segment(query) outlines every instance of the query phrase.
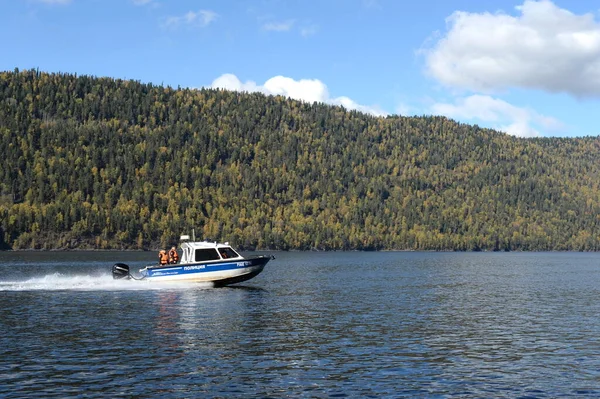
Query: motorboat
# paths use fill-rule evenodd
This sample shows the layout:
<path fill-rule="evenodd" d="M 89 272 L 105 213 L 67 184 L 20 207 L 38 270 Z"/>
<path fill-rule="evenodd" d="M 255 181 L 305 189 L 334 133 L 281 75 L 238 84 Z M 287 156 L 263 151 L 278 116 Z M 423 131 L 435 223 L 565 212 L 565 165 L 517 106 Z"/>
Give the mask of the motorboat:
<path fill-rule="evenodd" d="M 114 279 L 130 279 L 154 281 L 201 282 L 209 282 L 216 286 L 223 286 L 247 281 L 261 273 L 267 263 L 275 257 L 262 255 L 243 257 L 226 242 L 222 243 L 207 241 L 194 242 L 189 240 L 189 236 L 181 236 L 180 250 L 181 254 L 180 262 L 173 264 L 157 264 L 149 265 L 139 270 L 139 276 L 132 275 L 129 266 L 123 263 L 117 263 L 113 265 L 112 272 Z"/>

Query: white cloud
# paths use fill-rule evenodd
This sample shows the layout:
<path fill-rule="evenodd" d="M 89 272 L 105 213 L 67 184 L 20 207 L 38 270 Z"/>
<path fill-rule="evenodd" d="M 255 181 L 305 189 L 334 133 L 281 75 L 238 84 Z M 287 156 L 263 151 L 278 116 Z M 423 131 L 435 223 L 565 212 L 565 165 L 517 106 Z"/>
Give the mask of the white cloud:
<path fill-rule="evenodd" d="M 215 12 L 207 10 L 199 10 L 198 12 L 190 11 L 185 14 L 181 16 L 173 16 L 167 17 L 164 23 L 163 22 L 163 27 L 168 28 L 177 28 L 181 26 L 200 27 L 205 27 L 215 20 L 218 16 Z"/>
<path fill-rule="evenodd" d="M 141 6 L 152 3 L 153 0 L 131 0 L 133 4 L 137 6 Z"/>
<path fill-rule="evenodd" d="M 378 0 L 363 0 L 362 2 L 364 7 L 367 8 L 371 8 L 380 9 L 382 8 Z"/>
<path fill-rule="evenodd" d="M 260 25 L 260 29 L 264 31 L 277 32 L 298 32 L 301 36 L 306 38 L 315 35 L 318 31 L 318 26 L 308 21 L 301 21 L 299 22 L 295 19 L 280 20 L 276 21 L 272 15 L 258 16 L 258 21 Z"/>
<path fill-rule="evenodd" d="M 262 27 L 264 30 L 271 31 L 283 32 L 290 31 L 292 28 L 295 22 L 294 20 L 286 20 L 288 21 L 278 22 L 271 22 L 263 24 Z"/>
<path fill-rule="evenodd" d="M 220 88 L 233 91 L 244 91 L 251 92 L 262 91 L 258 85 L 254 82 L 250 81 L 243 83 L 238 79 L 236 75 L 232 74 L 223 74 L 212 82 L 211 87 L 214 88 Z"/>
<path fill-rule="evenodd" d="M 302 27 L 300 30 L 300 32 L 301 36 L 306 37 L 312 36 L 316 34 L 318 30 L 317 26 L 315 25 L 307 25 L 309 26 Z"/>
<path fill-rule="evenodd" d="M 267 80 L 263 86 L 267 93 L 277 95 L 298 99 L 309 102 L 326 102 L 324 101 L 329 98 L 327 86 L 317 79 L 302 79 L 298 81 L 287 77 L 277 76 Z"/>
<path fill-rule="evenodd" d="M 526 137 L 536 137 L 541 135 L 537 127 L 541 127 L 546 131 L 551 131 L 556 132 L 564 129 L 564 125 L 559 121 L 551 117 L 539 114 L 533 110 L 526 108 L 517 107 L 503 100 L 484 95 L 473 95 L 466 97 L 457 99 L 455 103 L 437 103 L 432 106 L 432 113 L 437 114 L 444 115 L 449 117 L 472 122 L 483 122 L 487 125 L 491 125 L 495 129 L 502 131 L 515 136 Z"/>
<path fill-rule="evenodd" d="M 330 98 L 327 87 L 324 83 L 317 79 L 307 79 L 295 80 L 291 78 L 282 76 L 278 76 L 268 79 L 263 85 L 259 85 L 252 81 L 242 82 L 234 74 L 223 74 L 212 82 L 211 87 L 236 91 L 259 92 L 269 95 L 279 95 L 296 99 L 311 103 L 318 102 L 343 106 L 347 109 L 360 111 L 377 116 L 383 116 L 388 114 L 376 106 L 367 106 L 361 105 L 349 98 L 344 96 L 334 98 Z"/>
<path fill-rule="evenodd" d="M 354 110 L 370 114 L 376 116 L 386 116 L 390 114 L 383 110 L 378 106 L 369 106 L 361 105 L 357 103 L 353 100 L 345 96 L 341 96 L 333 99 L 329 99 L 327 102 L 334 105 L 340 105 L 349 110 Z"/>
<path fill-rule="evenodd" d="M 499 12 L 495 14 L 483 13 L 455 12 L 447 20 L 448 30 L 434 46 L 426 51 L 426 63 L 428 73 L 443 84 L 453 87 L 489 93 L 496 90 L 517 87 L 536 89 L 552 92 L 564 92 L 576 96 L 600 96 L 600 25 L 591 14 L 578 15 L 557 6 L 550 0 L 526 0 L 521 6 L 515 7 L 520 15 L 514 16 Z"/>
<path fill-rule="evenodd" d="M 395 113 L 399 115 L 406 116 L 410 115 L 411 113 L 414 114 L 413 109 L 410 105 L 403 103 L 398 103 L 395 108 Z"/>

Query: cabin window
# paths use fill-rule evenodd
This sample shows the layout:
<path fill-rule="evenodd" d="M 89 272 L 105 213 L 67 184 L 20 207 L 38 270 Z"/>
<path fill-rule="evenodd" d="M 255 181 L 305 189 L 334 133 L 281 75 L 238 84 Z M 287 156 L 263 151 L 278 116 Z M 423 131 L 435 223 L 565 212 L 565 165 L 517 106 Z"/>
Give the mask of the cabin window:
<path fill-rule="evenodd" d="M 224 248 L 220 248 L 218 249 L 223 259 L 234 258 L 239 257 L 239 255 L 231 248 L 228 247 Z"/>
<path fill-rule="evenodd" d="M 211 248 L 207 249 L 197 249 L 195 252 L 195 261 L 199 262 L 202 261 L 218 260 L 220 259 L 219 255 L 216 250 L 217 249 Z"/>

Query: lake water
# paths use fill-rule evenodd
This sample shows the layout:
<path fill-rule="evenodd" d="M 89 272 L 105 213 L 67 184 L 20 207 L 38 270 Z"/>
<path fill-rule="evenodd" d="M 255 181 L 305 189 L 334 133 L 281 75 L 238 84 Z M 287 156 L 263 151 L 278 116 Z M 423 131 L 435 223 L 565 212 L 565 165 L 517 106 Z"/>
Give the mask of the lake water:
<path fill-rule="evenodd" d="M 155 253 L 115 252 L 0 252 L 0 398 L 129 397 L 162 398 L 296 397 L 325 398 L 337 397 L 520 398 L 600 397 L 600 253 L 541 253 L 273 252 L 277 259 L 269 263 L 261 275 L 234 288 L 213 288 L 207 285 L 114 281 L 110 275 L 111 264 L 121 260 L 135 269 L 155 260 Z"/>

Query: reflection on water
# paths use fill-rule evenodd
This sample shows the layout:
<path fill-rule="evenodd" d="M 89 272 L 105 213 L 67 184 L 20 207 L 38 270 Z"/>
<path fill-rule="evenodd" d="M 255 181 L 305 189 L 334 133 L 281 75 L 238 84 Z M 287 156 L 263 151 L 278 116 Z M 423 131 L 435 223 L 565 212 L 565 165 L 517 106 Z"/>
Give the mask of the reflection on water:
<path fill-rule="evenodd" d="M 597 254 L 379 253 L 280 253 L 261 275 L 242 286 L 219 288 L 194 284 L 160 285 L 111 279 L 109 266 L 128 257 L 127 263 L 143 267 L 147 253 L 112 254 L 0 253 L 4 274 L 0 281 L 0 396 L 9 398 L 32 397 L 285 397 L 523 397 L 552 398 L 562 396 L 597 397 L 600 393 L 599 261 Z"/>

